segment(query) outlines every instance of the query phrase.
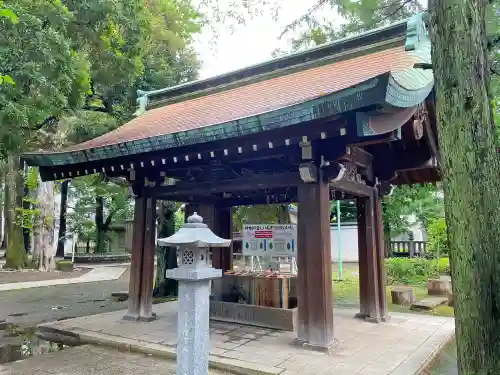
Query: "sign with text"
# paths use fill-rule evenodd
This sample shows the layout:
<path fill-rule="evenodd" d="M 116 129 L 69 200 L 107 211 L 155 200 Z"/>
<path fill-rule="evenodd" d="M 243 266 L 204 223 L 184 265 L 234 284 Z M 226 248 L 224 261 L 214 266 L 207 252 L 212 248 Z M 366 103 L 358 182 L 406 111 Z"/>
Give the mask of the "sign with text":
<path fill-rule="evenodd" d="M 297 230 L 296 225 L 290 224 L 248 224 L 243 226 L 243 242 L 242 251 L 244 256 L 264 256 L 287 257 L 295 257 L 297 250 Z"/>

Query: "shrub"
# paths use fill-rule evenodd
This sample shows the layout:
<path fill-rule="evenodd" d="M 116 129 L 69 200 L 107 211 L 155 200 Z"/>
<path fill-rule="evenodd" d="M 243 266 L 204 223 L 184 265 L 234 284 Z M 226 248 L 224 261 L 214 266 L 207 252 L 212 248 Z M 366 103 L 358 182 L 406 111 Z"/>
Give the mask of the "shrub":
<path fill-rule="evenodd" d="M 56 262 L 56 269 L 65 272 L 69 272 L 73 271 L 73 264 L 71 261 L 67 260 L 59 260 L 57 261 Z"/>
<path fill-rule="evenodd" d="M 385 260 L 387 276 L 387 283 L 390 284 L 418 285 L 422 285 L 426 284 L 428 279 L 437 277 L 438 275 L 436 261 L 423 258 L 390 258 Z"/>
<path fill-rule="evenodd" d="M 444 218 L 438 218 L 431 221 L 430 222 L 427 229 L 428 235 L 428 242 L 427 251 L 435 256 L 439 253 L 439 257 L 444 256 L 448 256 L 449 252 L 448 242 L 447 231 L 446 223 Z"/>
<path fill-rule="evenodd" d="M 442 257 L 444 258 L 440 258 L 438 262 L 438 270 L 439 274 L 443 274 L 450 275 L 451 273 L 449 258 L 447 257 Z"/>

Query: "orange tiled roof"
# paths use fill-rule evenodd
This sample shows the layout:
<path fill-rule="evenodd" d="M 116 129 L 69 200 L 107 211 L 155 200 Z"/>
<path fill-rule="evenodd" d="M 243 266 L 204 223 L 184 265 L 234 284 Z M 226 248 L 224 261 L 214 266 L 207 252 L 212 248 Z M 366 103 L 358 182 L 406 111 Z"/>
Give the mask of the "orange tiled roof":
<path fill-rule="evenodd" d="M 187 130 L 195 129 L 261 114 L 337 92 L 385 73 L 404 70 L 412 67 L 418 58 L 404 50 L 404 45 L 334 63 L 301 71 L 224 91 L 203 96 L 149 110 L 115 130 L 93 140 L 73 146 L 70 150 L 80 150 L 99 147 L 174 133 Z"/>

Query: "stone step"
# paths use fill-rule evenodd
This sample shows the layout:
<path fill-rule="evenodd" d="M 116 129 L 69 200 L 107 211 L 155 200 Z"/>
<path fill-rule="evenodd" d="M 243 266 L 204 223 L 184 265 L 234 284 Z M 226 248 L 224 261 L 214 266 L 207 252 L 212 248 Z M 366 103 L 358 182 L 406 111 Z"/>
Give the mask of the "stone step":
<path fill-rule="evenodd" d="M 434 310 L 435 308 L 448 302 L 448 297 L 446 296 L 432 296 L 427 298 L 426 298 L 416 302 L 412 304 L 411 309 L 412 310 L 423 310 L 427 311 Z"/>

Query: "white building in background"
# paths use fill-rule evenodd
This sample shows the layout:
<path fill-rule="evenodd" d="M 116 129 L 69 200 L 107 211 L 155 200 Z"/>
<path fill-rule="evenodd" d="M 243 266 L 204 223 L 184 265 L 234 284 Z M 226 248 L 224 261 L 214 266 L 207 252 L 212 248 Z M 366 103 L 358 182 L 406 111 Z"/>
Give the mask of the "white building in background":
<path fill-rule="evenodd" d="M 356 222 L 347 223 L 341 223 L 340 230 L 340 243 L 342 262 L 358 262 L 358 229 Z M 427 241 L 427 235 L 423 226 L 417 219 L 415 215 L 408 216 L 408 221 L 410 224 L 409 229 L 413 236 L 413 241 Z M 338 243 L 338 229 L 336 224 L 332 224 L 330 227 L 331 243 L 331 254 L 332 262 L 337 263 L 339 258 Z M 297 223 L 297 212 L 295 208 L 290 209 L 290 221 L 295 224 Z M 406 234 L 391 238 L 395 241 L 405 241 L 410 240 L 410 235 Z"/>

